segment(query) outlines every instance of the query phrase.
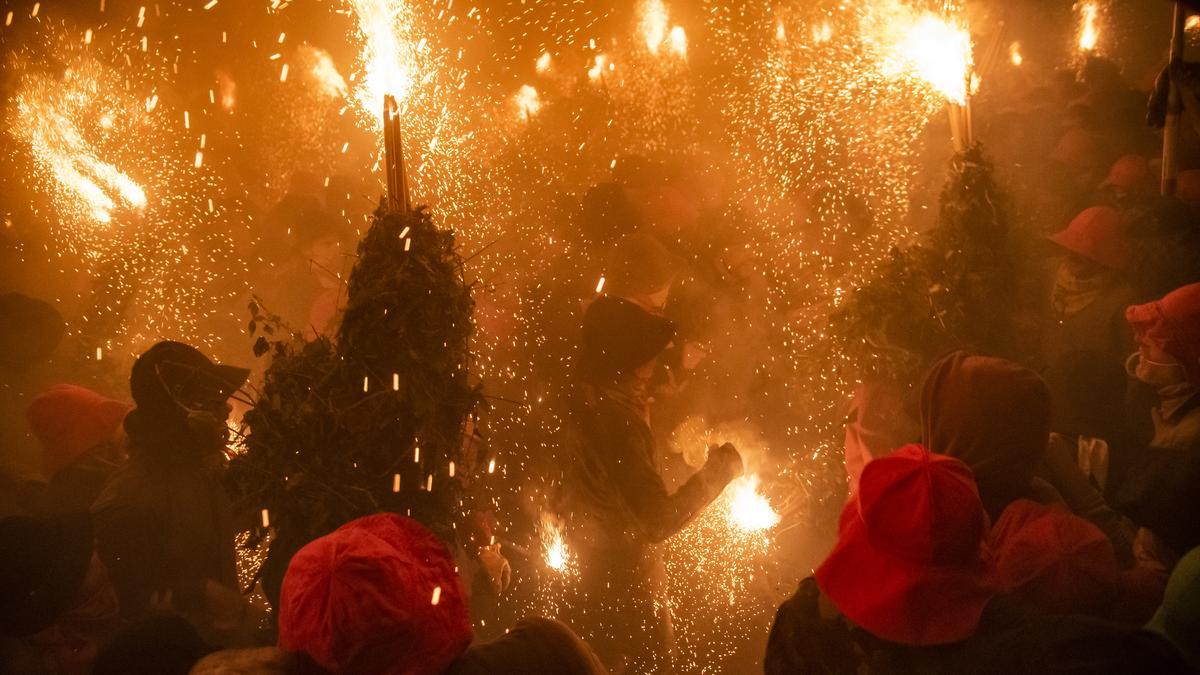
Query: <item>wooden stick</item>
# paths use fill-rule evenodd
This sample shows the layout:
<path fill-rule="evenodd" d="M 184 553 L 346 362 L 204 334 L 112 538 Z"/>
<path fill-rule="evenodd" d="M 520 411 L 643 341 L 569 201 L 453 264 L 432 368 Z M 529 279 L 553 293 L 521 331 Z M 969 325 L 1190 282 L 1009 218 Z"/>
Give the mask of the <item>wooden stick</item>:
<path fill-rule="evenodd" d="M 397 104 L 393 96 L 384 95 L 384 146 L 385 156 L 384 160 L 388 191 L 388 203 L 391 210 L 407 213 L 411 211 L 405 159 L 403 155 L 403 144 Z"/>
<path fill-rule="evenodd" d="M 1168 66 L 1169 92 L 1163 139 L 1162 160 L 1161 195 L 1174 196 L 1178 171 L 1178 158 L 1177 153 L 1183 104 L 1180 84 L 1175 81 L 1175 74 L 1183 62 L 1185 12 L 1181 2 L 1175 0 L 1174 5 L 1173 20 L 1170 47 L 1170 57 Z"/>

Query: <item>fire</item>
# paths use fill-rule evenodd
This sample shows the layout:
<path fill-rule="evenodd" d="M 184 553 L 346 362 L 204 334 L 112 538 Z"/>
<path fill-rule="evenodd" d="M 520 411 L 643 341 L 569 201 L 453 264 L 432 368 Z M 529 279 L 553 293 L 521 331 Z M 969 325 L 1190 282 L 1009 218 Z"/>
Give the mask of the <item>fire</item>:
<path fill-rule="evenodd" d="M 660 49 L 668 34 L 668 22 L 669 18 L 666 6 L 662 0 L 644 0 L 641 7 L 641 18 L 639 24 L 639 29 L 648 50 L 653 54 L 658 54 Z"/>
<path fill-rule="evenodd" d="M 309 72 L 319 86 L 322 93 L 329 97 L 334 98 L 345 96 L 347 92 L 347 85 L 344 79 L 337 69 L 329 53 L 324 50 L 306 45 L 300 49 L 309 65 Z"/>
<path fill-rule="evenodd" d="M 374 119 L 382 123 L 383 100 L 385 95 L 393 95 L 402 106 L 414 86 L 418 46 L 402 39 L 401 34 L 405 26 L 410 25 L 409 9 L 403 0 L 350 0 L 353 11 L 358 20 L 358 32 L 362 42 L 362 50 L 359 57 L 360 70 L 354 95 L 360 106 Z"/>
<path fill-rule="evenodd" d="M 1086 52 L 1095 51 L 1099 40 L 1099 29 L 1098 25 L 1099 9 L 1096 2 L 1089 1 L 1079 5 L 1080 17 L 1080 29 L 1078 45 L 1081 51 Z"/>
<path fill-rule="evenodd" d="M 604 69 L 608 64 L 607 57 L 603 54 L 596 54 L 594 61 L 594 65 L 588 69 L 587 73 L 590 81 L 597 83 L 602 82 Z"/>
<path fill-rule="evenodd" d="M 528 121 L 539 111 L 542 106 L 537 89 L 530 85 L 522 85 L 518 91 L 514 96 L 514 101 L 522 118 Z"/>
<path fill-rule="evenodd" d="M 772 528 L 779 522 L 780 518 L 767 499 L 758 492 L 759 480 L 756 475 L 742 477 L 730 484 L 732 496 L 729 502 L 728 519 L 733 526 L 745 531 L 755 532 Z"/>
<path fill-rule="evenodd" d="M 971 37 L 964 24 L 952 18 L 929 12 L 916 14 L 899 3 L 888 3 L 865 16 L 864 33 L 880 52 L 880 63 L 884 74 L 890 77 L 911 77 L 924 83 L 952 103 L 965 104 L 968 94 L 968 84 L 973 63 Z"/>
<path fill-rule="evenodd" d="M 552 64 L 552 57 L 549 51 L 543 52 L 536 62 L 535 66 L 537 72 L 542 73 L 547 72 L 550 68 Z"/>
<path fill-rule="evenodd" d="M 681 57 L 686 57 L 688 45 L 686 31 L 680 26 L 674 26 L 669 33 L 669 43 L 671 51 L 675 54 Z"/>
<path fill-rule="evenodd" d="M 551 515 L 543 514 L 541 521 L 541 537 L 544 550 L 544 559 L 548 568 L 561 573 L 569 571 L 572 567 L 573 562 L 572 557 L 566 543 L 562 528 Z"/>
<path fill-rule="evenodd" d="M 1023 57 L 1021 51 L 1019 42 L 1014 42 L 1009 46 L 1010 61 L 1015 66 L 1021 66 L 1023 62 Z"/>

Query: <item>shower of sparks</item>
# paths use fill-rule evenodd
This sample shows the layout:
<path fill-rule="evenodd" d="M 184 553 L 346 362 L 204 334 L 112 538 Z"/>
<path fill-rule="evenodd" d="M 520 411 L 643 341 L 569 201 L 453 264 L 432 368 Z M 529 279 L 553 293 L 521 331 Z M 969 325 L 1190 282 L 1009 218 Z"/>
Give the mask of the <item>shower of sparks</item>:
<path fill-rule="evenodd" d="M 549 569 L 561 574 L 566 574 L 574 571 L 574 560 L 567 546 L 562 525 L 549 515 L 543 514 L 540 525 L 542 546 L 544 553 L 544 562 Z"/>
<path fill-rule="evenodd" d="M 669 15 L 663 0 L 642 0 L 640 10 L 641 16 L 639 26 L 640 31 L 646 47 L 652 54 L 658 54 L 661 47 L 668 34 L 669 26 Z"/>
<path fill-rule="evenodd" d="M 911 76 L 925 82 L 952 103 L 965 104 L 967 96 L 972 64 L 972 48 L 970 35 L 966 28 L 952 19 L 933 13 L 916 14 L 897 4 L 893 11 L 882 15 L 883 21 L 873 28 L 880 31 L 880 45 L 885 51 L 882 66 L 887 74 L 897 76 Z"/>
<path fill-rule="evenodd" d="M 514 101 L 519 113 L 523 119 L 528 120 L 538 113 L 542 105 L 539 96 L 537 89 L 530 85 L 522 85 L 518 91 L 514 96 Z"/>
<path fill-rule="evenodd" d="M 779 521 L 779 516 L 765 497 L 758 492 L 759 480 L 756 474 L 740 478 L 725 489 L 732 491 L 732 497 L 729 502 L 728 516 L 732 524 L 744 531 L 753 532 L 768 529 L 775 526 Z"/>
<path fill-rule="evenodd" d="M 1096 2 L 1088 1 L 1078 4 L 1079 19 L 1078 44 L 1079 51 L 1087 53 L 1096 51 L 1099 40 L 1099 8 Z"/>
<path fill-rule="evenodd" d="M 300 49 L 303 58 L 308 64 L 308 70 L 310 74 L 318 84 L 321 92 L 330 97 L 337 98 L 344 97 L 347 93 L 347 85 L 328 52 L 318 48 L 305 45 Z"/>
<path fill-rule="evenodd" d="M 362 43 L 357 81 L 354 94 L 359 105 L 366 115 L 381 124 L 384 96 L 392 94 L 401 104 L 408 99 L 417 77 L 418 45 L 411 34 L 413 18 L 411 4 L 405 0 L 349 0 L 357 23 L 357 30 Z"/>

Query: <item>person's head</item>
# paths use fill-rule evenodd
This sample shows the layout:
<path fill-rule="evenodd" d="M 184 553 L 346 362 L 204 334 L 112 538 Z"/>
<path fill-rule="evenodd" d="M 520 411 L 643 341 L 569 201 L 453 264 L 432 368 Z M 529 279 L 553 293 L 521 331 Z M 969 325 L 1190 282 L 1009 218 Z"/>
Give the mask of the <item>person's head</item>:
<path fill-rule="evenodd" d="M 470 645 L 472 634 L 466 595 L 456 571 L 454 561 L 440 540 L 414 520 L 393 514 L 376 514 L 353 521 L 303 547 L 293 557 L 284 578 L 278 616 L 280 649 L 304 653 L 326 670 L 366 675 L 389 673 L 430 675 L 442 673 Z"/>
<path fill-rule="evenodd" d="M 65 516 L 42 518 L 15 516 L 0 520 L 0 592 L 0 634 L 10 637 L 22 637 L 37 633 L 54 624 L 62 614 L 76 605 L 93 557 L 93 532 L 91 520 L 87 512 Z"/>
<path fill-rule="evenodd" d="M 17 293 L 2 293 L 0 297 L 0 368 L 16 371 L 24 370 L 48 357 L 62 340 L 66 328 L 63 318 L 55 308 L 45 302 Z"/>
<path fill-rule="evenodd" d="M 1139 155 L 1125 155 L 1116 160 L 1110 169 L 1108 175 L 1100 187 L 1102 191 L 1109 194 L 1113 198 L 1115 203 L 1123 204 L 1133 200 L 1139 200 L 1149 198 L 1155 194 L 1157 186 L 1153 175 L 1150 170 L 1149 163 L 1146 158 Z"/>
<path fill-rule="evenodd" d="M 120 448 L 122 432 L 122 422 L 132 406 L 126 403 L 110 399 L 84 387 L 68 384 L 60 384 L 52 387 L 36 397 L 27 408 L 26 415 L 30 428 L 41 444 L 44 475 L 49 478 L 91 450 L 103 445 Z"/>
<path fill-rule="evenodd" d="M 164 614 L 144 618 L 128 626 L 119 633 L 98 652 L 92 675 L 124 675 L 130 673 L 153 673 L 157 675 L 186 675 L 201 658 L 214 650 L 203 641 L 195 627 L 183 617 L 175 614 Z"/>
<path fill-rule="evenodd" d="M 1138 379 L 1161 388 L 1183 386 L 1197 387 L 1200 383 L 1200 283 L 1194 283 L 1172 291 L 1159 300 L 1127 308 L 1126 317 L 1134 332 L 1140 350 L 1130 363 L 1132 372 Z"/>
<path fill-rule="evenodd" d="M 583 317 L 582 346 L 580 357 L 580 371 L 584 380 L 593 384 L 610 385 L 648 378 L 659 355 L 670 345 L 676 334 L 675 324 L 667 319 L 649 312 L 630 301 L 609 296 L 601 296 L 589 305 Z"/>
<path fill-rule="evenodd" d="M 1117 594 L 1119 570 L 1112 544 L 1096 526 L 1057 505 L 1044 505 L 1028 500 L 1017 500 L 1007 507 L 988 535 L 993 557 L 992 573 L 995 586 L 1006 596 L 1006 600 L 1030 612 L 1048 614 L 1105 616 L 1110 611 Z"/>
<path fill-rule="evenodd" d="M 157 434 L 165 429 L 185 433 L 198 440 L 206 447 L 220 447 L 227 439 L 226 421 L 231 410 L 229 399 L 245 382 L 249 374 L 248 370 L 232 366 L 215 364 L 194 347 L 174 341 L 163 341 L 154 345 L 137 359 L 131 369 L 130 389 L 136 408 L 126 416 L 125 427 L 132 442 L 131 449 L 144 452 L 152 448 L 140 447 L 139 439 L 150 433 Z"/>
<path fill-rule="evenodd" d="M 673 256 L 655 237 L 646 233 L 634 233 L 619 240 L 612 250 L 605 268 L 605 291 L 610 295 L 626 299 L 653 313 L 662 313 L 676 272 Z"/>
<path fill-rule="evenodd" d="M 865 465 L 857 492 L 844 508 L 834 549 L 814 573 L 820 589 L 851 622 L 878 637 L 894 643 L 919 646 L 955 643 L 970 637 L 977 628 L 984 607 L 991 596 L 985 577 L 984 542 L 987 520 L 970 469 L 960 461 L 931 453 L 919 445 L 908 445 Z"/>
<path fill-rule="evenodd" d="M 1123 234 L 1118 214 L 1112 207 L 1096 206 L 1084 210 L 1073 219 L 1066 228 L 1047 237 L 1067 254 L 1064 263 L 1071 273 L 1078 278 L 1087 278 L 1124 269 L 1128 263 L 1128 245 Z"/>
<path fill-rule="evenodd" d="M 929 371 L 922 390 L 921 413 L 924 441 L 931 451 L 960 459 L 972 469 L 988 512 L 996 517 L 1010 501 L 1029 495 L 1034 472 L 1044 456 L 1048 442 L 1051 422 L 1050 393 L 1044 381 L 1034 372 L 1004 359 L 974 355 L 960 350 L 943 357 Z"/>

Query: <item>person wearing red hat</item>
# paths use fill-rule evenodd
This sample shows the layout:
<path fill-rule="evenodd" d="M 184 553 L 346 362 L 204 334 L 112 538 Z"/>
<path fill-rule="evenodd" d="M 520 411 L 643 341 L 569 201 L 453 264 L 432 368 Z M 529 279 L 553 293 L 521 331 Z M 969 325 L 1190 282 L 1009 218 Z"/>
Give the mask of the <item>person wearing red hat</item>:
<path fill-rule="evenodd" d="M 60 384 L 52 387 L 35 398 L 27 410 L 28 425 L 42 446 L 43 474 L 48 478 L 46 501 L 49 512 L 63 514 L 89 510 L 105 484 L 125 458 L 124 437 L 122 423 L 132 405 L 108 398 L 86 388 L 69 384 Z"/>
<path fill-rule="evenodd" d="M 220 644 L 253 623 L 253 616 L 239 596 L 234 557 L 235 524 L 231 501 L 224 488 L 225 448 L 229 433 L 226 423 L 231 407 L 227 401 L 249 376 L 245 369 L 215 364 L 194 347 L 164 340 L 141 355 L 131 368 L 130 391 L 137 407 L 126 416 L 123 424 L 129 440 L 129 460 L 116 472 L 91 509 L 96 520 L 97 547 L 117 589 L 125 616 L 139 617 L 167 597 L 174 608 L 190 618 L 206 638 Z"/>
<path fill-rule="evenodd" d="M 587 646 L 564 625 L 545 619 L 527 619 L 517 623 L 506 635 L 492 642 L 474 645 L 467 596 L 453 559 L 438 537 L 414 520 L 389 512 L 359 518 L 302 547 L 291 559 L 283 583 L 278 616 L 278 649 L 220 651 L 203 659 L 191 670 L 195 674 L 228 673 L 237 665 L 258 672 L 319 672 L 360 675 L 516 675 L 522 673 L 560 673 L 564 675 L 601 675 L 605 672 Z"/>
<path fill-rule="evenodd" d="M 1117 506 L 1138 524 L 1153 533 L 1155 538 L 1179 555 L 1200 544 L 1200 521 L 1192 515 L 1200 505 L 1200 282 L 1174 290 L 1156 301 L 1129 307 L 1126 314 L 1137 340 L 1139 350 L 1128 358 L 1127 370 L 1135 380 L 1154 390 L 1158 402 L 1152 410 L 1153 435 L 1147 447 L 1137 452 L 1125 483 L 1118 491 Z"/>
<path fill-rule="evenodd" d="M 1119 570 L 1112 544 L 1100 529 L 1060 505 L 1046 505 L 1027 500 L 1019 500 L 1009 505 L 991 530 L 988 539 L 993 558 L 992 567 L 993 583 L 1005 601 L 1019 607 L 1026 613 L 1073 615 L 1108 616 L 1117 597 Z"/>
<path fill-rule="evenodd" d="M 1096 206 L 1084 210 L 1074 218 L 1066 228 L 1047 237 L 1065 254 L 1055 273 L 1048 314 L 1049 324 L 1043 338 L 1043 364 L 1054 364 L 1067 353 L 1080 350 L 1094 351 L 1109 354 L 1117 361 L 1130 350 L 1132 341 L 1123 316 L 1124 307 L 1132 302 L 1133 294 L 1122 273 L 1129 264 L 1128 247 L 1118 213 L 1112 207 Z"/>
<path fill-rule="evenodd" d="M 985 540 L 988 520 L 970 469 L 959 460 L 931 453 L 920 445 L 908 445 L 865 465 L 858 490 L 842 511 L 836 545 L 812 576 L 801 583 L 800 590 L 780 607 L 770 634 L 764 665 L 766 674 L 810 672 L 860 672 L 882 662 L 914 672 L 930 672 L 946 655 L 948 646 L 961 644 L 977 632 L 986 607 L 994 594 L 989 584 Z"/>
<path fill-rule="evenodd" d="M 1154 196 L 1157 190 L 1157 185 L 1146 158 L 1139 155 L 1125 155 L 1115 161 L 1105 179 L 1100 186 L 1100 191 L 1114 207 L 1122 208 L 1133 206 Z"/>
<path fill-rule="evenodd" d="M 671 672 L 671 623 L 666 594 L 665 566 L 656 545 L 678 532 L 722 492 L 726 484 L 742 473 L 742 458 L 732 445 L 711 448 L 705 465 L 673 493 L 668 492 L 660 473 L 658 451 L 649 423 L 649 384 L 659 357 L 675 337 L 675 324 L 624 299 L 604 296 L 591 303 L 585 314 L 576 393 L 573 412 L 578 435 L 577 454 L 564 487 L 569 543 L 580 564 L 576 625 L 610 667 L 629 668 L 628 672 Z"/>

